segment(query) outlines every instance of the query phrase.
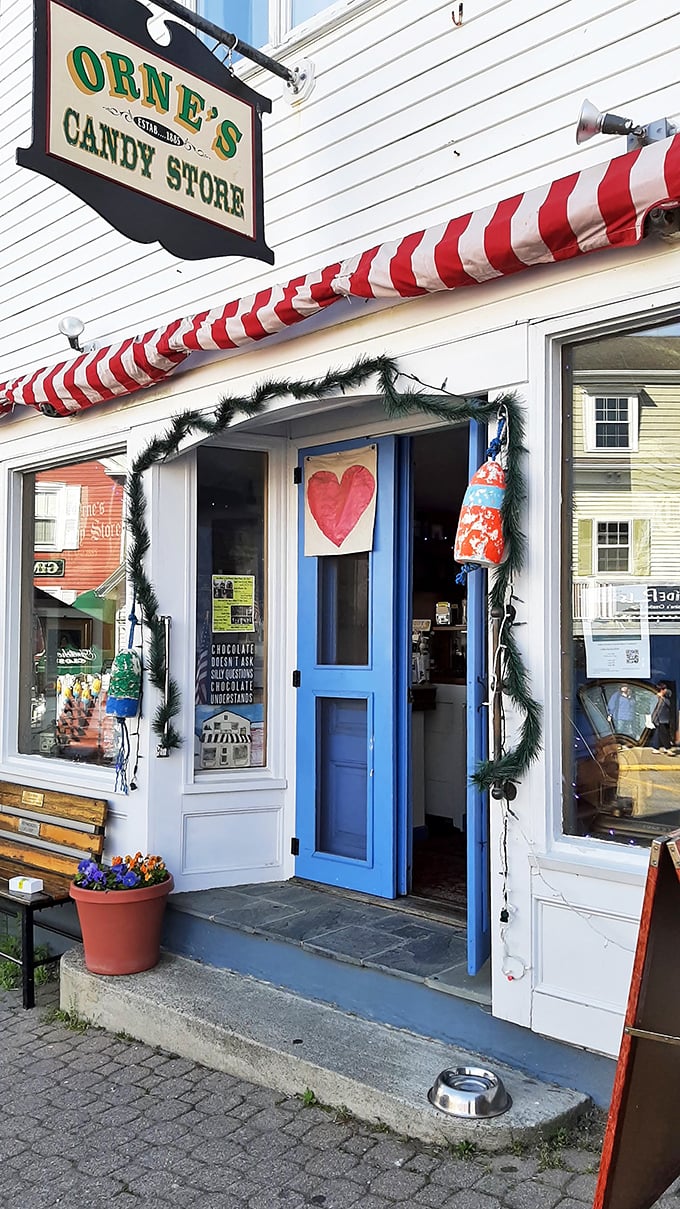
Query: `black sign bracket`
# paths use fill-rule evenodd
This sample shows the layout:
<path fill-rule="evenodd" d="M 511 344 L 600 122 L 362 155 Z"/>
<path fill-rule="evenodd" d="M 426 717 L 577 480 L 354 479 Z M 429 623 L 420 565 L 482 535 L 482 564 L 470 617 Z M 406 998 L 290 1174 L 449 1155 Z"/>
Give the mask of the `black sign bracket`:
<path fill-rule="evenodd" d="M 201 15 L 188 9 L 176 0 L 155 0 L 155 4 L 169 13 L 180 18 L 206 34 L 214 38 L 218 44 L 225 45 L 231 52 L 237 52 L 285 81 L 297 101 L 309 95 L 314 77 L 311 64 L 307 62 L 290 69 L 257 49 L 239 39 L 236 35 L 222 28 Z"/>

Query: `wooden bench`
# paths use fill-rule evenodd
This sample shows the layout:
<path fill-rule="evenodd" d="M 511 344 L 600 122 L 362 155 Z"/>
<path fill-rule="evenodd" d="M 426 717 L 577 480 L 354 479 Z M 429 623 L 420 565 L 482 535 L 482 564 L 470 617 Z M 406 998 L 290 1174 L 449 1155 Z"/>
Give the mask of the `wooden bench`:
<path fill-rule="evenodd" d="M 35 920 L 35 916 L 45 910 L 69 902 L 69 887 L 80 861 L 87 856 L 100 857 L 103 849 L 107 803 L 102 800 L 12 783 L 0 780 L 0 913 L 20 918 L 21 958 L 0 951 L 0 957 L 21 966 L 23 1007 L 32 1008 L 35 1002 L 34 972 L 37 967 L 59 960 L 59 954 L 40 959 L 35 958 L 34 925 L 50 932 L 75 938 L 73 934 L 49 921 Z M 43 891 L 31 895 L 9 892 L 9 880 L 17 875 L 43 879 Z"/>

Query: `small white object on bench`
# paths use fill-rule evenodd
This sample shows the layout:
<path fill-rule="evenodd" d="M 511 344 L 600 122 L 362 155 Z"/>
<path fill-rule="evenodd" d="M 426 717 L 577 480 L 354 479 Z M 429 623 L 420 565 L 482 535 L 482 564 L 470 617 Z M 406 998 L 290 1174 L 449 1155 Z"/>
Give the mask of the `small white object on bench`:
<path fill-rule="evenodd" d="M 43 890 L 43 878 L 23 876 L 16 876 L 9 879 L 9 891 L 19 893 L 30 894 L 37 893 Z"/>

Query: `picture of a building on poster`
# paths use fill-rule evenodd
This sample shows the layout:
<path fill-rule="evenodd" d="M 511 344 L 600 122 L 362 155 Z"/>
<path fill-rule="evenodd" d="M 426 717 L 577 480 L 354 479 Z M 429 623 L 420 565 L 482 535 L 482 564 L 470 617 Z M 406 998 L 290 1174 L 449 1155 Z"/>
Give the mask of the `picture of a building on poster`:
<path fill-rule="evenodd" d="M 250 763 L 252 728 L 250 720 L 239 714 L 229 711 L 223 711 L 206 719 L 201 729 L 199 758 L 200 768 L 209 769 L 248 767 Z"/>

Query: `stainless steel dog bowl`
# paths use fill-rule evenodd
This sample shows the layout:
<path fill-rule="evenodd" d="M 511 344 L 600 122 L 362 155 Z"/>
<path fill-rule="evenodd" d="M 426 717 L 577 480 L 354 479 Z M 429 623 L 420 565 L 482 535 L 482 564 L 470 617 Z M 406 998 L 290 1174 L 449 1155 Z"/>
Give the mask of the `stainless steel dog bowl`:
<path fill-rule="evenodd" d="M 452 1116 L 482 1119 L 494 1117 L 503 1113 L 511 1106 L 511 1099 L 499 1077 L 486 1069 L 470 1067 L 459 1067 L 442 1071 L 438 1076 L 428 1094 L 429 1101 L 437 1109 Z"/>

